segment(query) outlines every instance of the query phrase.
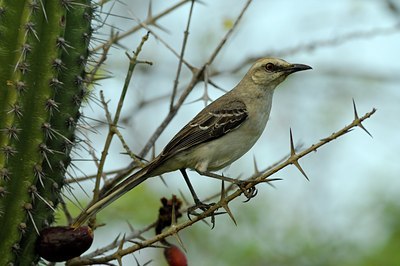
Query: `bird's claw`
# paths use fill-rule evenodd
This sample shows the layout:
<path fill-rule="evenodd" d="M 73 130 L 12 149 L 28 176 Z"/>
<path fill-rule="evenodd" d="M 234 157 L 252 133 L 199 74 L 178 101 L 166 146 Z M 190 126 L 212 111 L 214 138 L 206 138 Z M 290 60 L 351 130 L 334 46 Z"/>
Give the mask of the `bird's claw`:
<path fill-rule="evenodd" d="M 190 220 L 190 215 L 197 216 L 201 215 L 202 214 L 195 211 L 198 209 L 199 209 L 203 211 L 204 212 L 208 210 L 208 209 L 214 205 L 216 204 L 214 203 L 209 203 L 211 204 L 204 203 L 199 200 L 196 200 L 195 203 L 195 205 L 189 208 L 188 209 L 188 217 Z"/>
<path fill-rule="evenodd" d="M 208 210 L 213 206 L 216 204 L 214 203 L 207 204 L 200 201 L 195 201 L 195 205 L 189 208 L 187 214 L 189 219 L 191 220 L 190 214 L 191 215 L 196 216 L 203 215 L 201 214 Z M 212 230 L 215 226 L 215 216 L 218 215 L 227 213 L 225 212 L 217 212 L 217 210 L 214 210 L 214 211 L 208 214 L 207 216 L 211 217 Z M 202 210 L 202 212 L 196 212 L 197 208 L 198 209 Z"/>
<path fill-rule="evenodd" d="M 254 186 L 252 186 L 248 188 L 248 184 L 254 183 L 251 181 L 238 181 L 236 184 L 243 193 L 247 199 L 243 202 L 247 202 L 251 199 L 255 197 L 258 193 L 258 191 L 256 187 Z"/>

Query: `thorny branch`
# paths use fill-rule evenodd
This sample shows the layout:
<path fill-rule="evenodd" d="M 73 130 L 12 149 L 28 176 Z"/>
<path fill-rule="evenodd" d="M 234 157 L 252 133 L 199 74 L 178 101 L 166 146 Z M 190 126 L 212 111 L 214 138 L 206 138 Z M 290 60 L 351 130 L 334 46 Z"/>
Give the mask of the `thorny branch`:
<path fill-rule="evenodd" d="M 99 255 L 106 250 L 96 251 L 84 257 L 74 259 L 68 262 L 67 265 L 85 265 L 106 263 L 110 261 L 118 259 L 125 255 L 130 254 L 140 249 L 151 246 L 159 241 L 176 234 L 180 231 L 208 217 L 212 217 L 214 212 L 221 208 L 227 209 L 228 203 L 230 202 L 244 193 L 240 188 L 226 196 L 221 198 L 219 202 L 212 206 L 206 211 L 192 218 L 178 224 L 173 225 L 162 233 L 151 238 L 132 245 L 126 248 L 119 248 L 115 253 L 97 258 L 93 257 Z M 362 122 L 372 116 L 377 111 L 374 109 L 359 118 L 354 103 L 354 110 L 355 116 L 352 122 L 338 131 L 323 139 L 298 153 L 292 151 L 293 143 L 291 140 L 291 156 L 285 161 L 280 163 L 271 169 L 258 173 L 258 174 L 247 179 L 247 181 L 253 181 L 248 183 L 246 189 L 254 188 L 259 183 L 269 182 L 274 179 L 269 177 L 289 165 L 297 163 L 298 160 L 310 153 L 317 151 L 318 149 L 332 141 L 337 139 L 350 132 L 356 127 L 363 128 Z M 121 242 L 115 241 L 111 245 L 114 249 L 118 242 L 122 247 Z M 223 190 L 220 194 L 227 194 L 228 190 Z M 139 230 L 137 233 L 132 236 L 136 237 L 140 236 Z M 125 237 L 123 241 L 127 240 Z"/>

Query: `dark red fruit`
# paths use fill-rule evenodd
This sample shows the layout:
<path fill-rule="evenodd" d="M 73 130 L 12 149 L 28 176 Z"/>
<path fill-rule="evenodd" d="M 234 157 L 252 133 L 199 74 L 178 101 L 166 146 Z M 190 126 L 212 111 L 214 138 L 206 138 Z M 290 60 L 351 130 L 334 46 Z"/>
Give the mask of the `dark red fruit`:
<path fill-rule="evenodd" d="M 179 248 L 174 245 L 172 245 L 164 249 L 164 255 L 167 261 L 169 266 L 187 266 L 187 260 L 185 255 Z"/>
<path fill-rule="evenodd" d="M 87 250 L 88 250 L 91 245 L 93 241 L 93 232 L 89 227 L 85 226 L 74 228 L 69 227 L 65 226 L 59 226 L 55 227 L 49 227 L 42 230 L 36 244 L 37 251 L 40 256 L 45 259 L 52 262 L 59 262 L 68 260 L 73 258 L 79 256 Z"/>

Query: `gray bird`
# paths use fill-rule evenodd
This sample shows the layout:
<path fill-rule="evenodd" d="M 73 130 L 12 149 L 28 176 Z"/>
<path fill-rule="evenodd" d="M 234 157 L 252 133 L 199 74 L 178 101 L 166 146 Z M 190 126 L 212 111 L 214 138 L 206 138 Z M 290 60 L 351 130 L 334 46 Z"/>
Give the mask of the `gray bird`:
<path fill-rule="evenodd" d="M 90 204 L 75 221 L 74 226 L 79 226 L 90 217 L 150 177 L 177 170 L 181 170 L 187 182 L 188 181 L 185 169 L 189 168 L 201 173 L 218 170 L 228 166 L 249 151 L 263 133 L 269 117 L 272 103 L 273 94 L 276 87 L 285 80 L 288 75 L 300 71 L 311 69 L 309 65 L 299 64 L 291 64 L 281 59 L 271 58 L 262 58 L 255 62 L 240 82 L 231 90 L 204 108 L 186 125 L 176 134 L 159 155 L 143 168 L 112 188 L 96 202 Z M 200 203 L 194 193 L 196 205 Z M 189 183 L 188 184 L 193 196 L 194 191 Z"/>

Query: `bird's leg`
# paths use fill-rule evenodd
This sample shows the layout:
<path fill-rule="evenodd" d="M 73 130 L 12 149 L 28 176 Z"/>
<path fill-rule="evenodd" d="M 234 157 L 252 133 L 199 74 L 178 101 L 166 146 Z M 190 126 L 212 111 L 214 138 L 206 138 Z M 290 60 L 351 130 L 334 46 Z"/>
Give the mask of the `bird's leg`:
<path fill-rule="evenodd" d="M 260 181 L 246 180 L 240 180 L 224 176 L 225 175 L 220 175 L 210 172 L 197 172 L 201 175 L 209 176 L 209 177 L 229 182 L 236 185 L 241 189 L 243 193 L 247 198 L 246 202 L 257 195 L 257 190 L 255 186 L 250 186 L 252 187 L 247 188 L 248 184 L 260 183 L 258 182 Z"/>
<path fill-rule="evenodd" d="M 204 211 L 208 210 L 214 203 L 208 204 L 201 202 L 198 197 L 190 181 L 185 169 L 180 169 L 181 172 L 190 191 L 194 200 L 195 204 L 195 206 L 189 208 L 188 210 L 188 214 L 192 214 L 194 215 L 198 214 L 194 211 L 197 209 L 200 209 Z"/>
<path fill-rule="evenodd" d="M 232 178 L 222 175 L 221 175 L 206 171 L 205 172 L 199 171 L 197 169 L 198 174 L 210 177 L 216 179 L 226 181 L 233 184 L 240 185 L 238 184 L 243 181 L 236 179 Z"/>

